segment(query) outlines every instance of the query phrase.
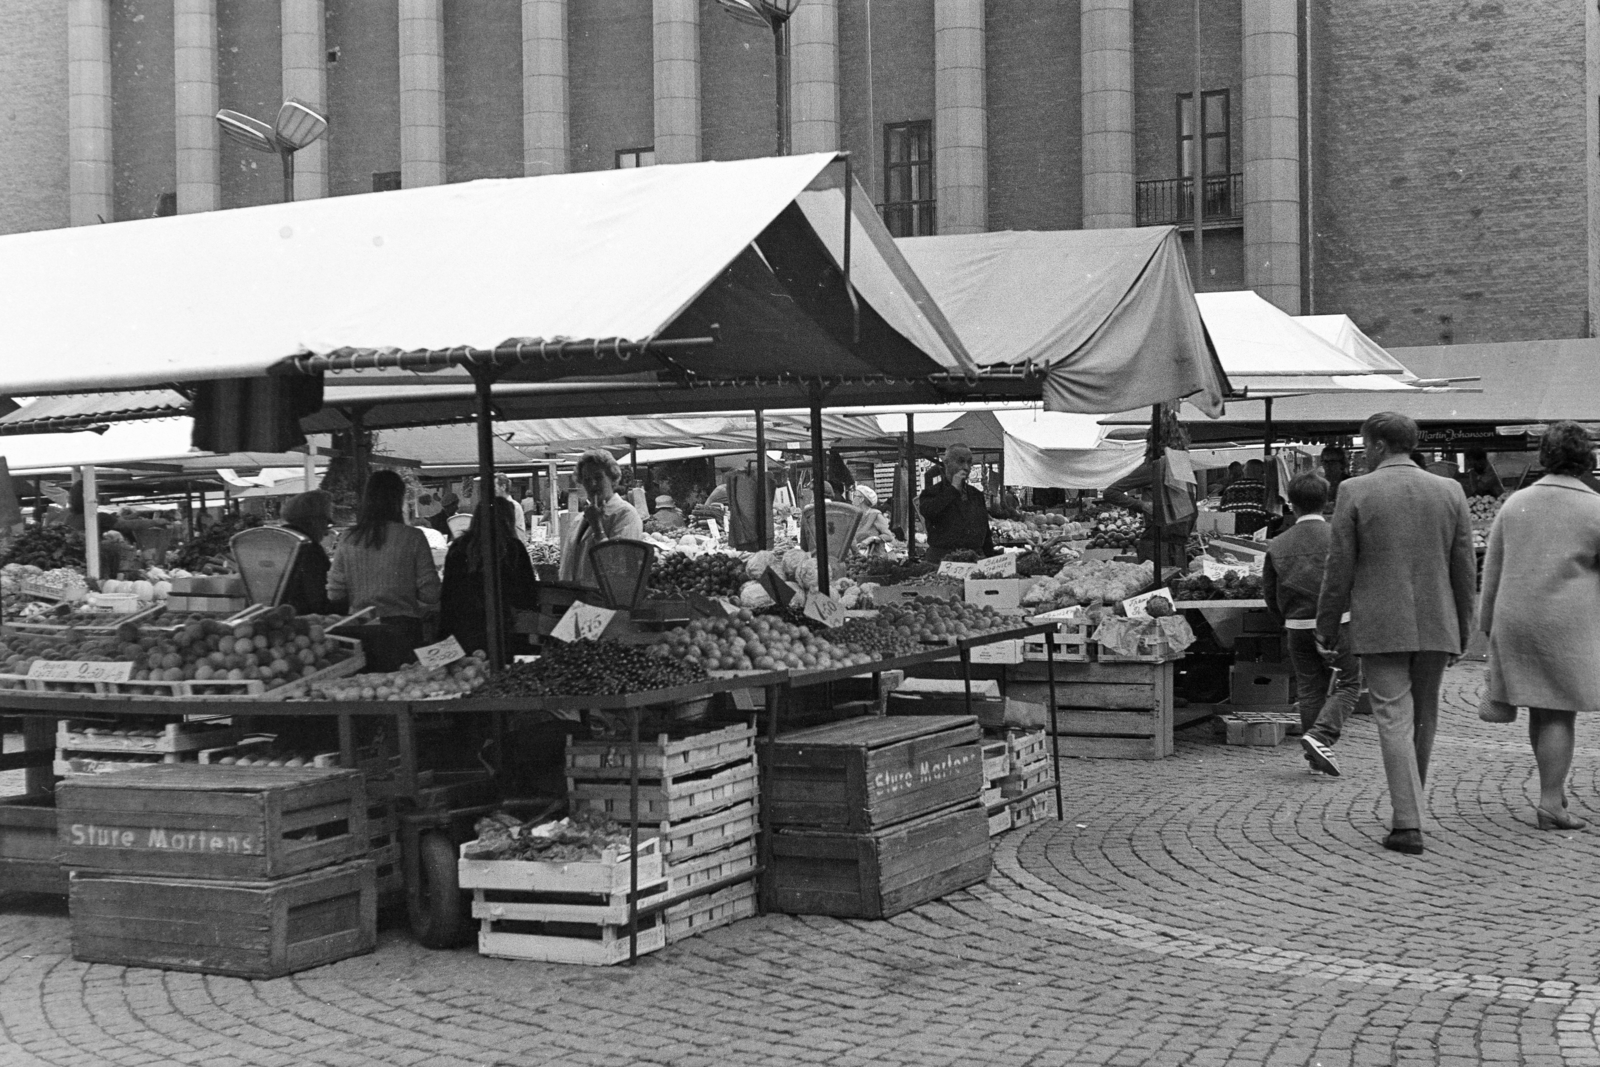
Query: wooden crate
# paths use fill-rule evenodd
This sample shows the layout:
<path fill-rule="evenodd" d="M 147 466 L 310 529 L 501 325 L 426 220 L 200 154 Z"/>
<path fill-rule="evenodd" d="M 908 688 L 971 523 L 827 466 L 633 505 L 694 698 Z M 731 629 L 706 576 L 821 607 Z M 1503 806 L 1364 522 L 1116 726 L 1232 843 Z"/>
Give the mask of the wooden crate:
<path fill-rule="evenodd" d="M 786 828 L 772 835 L 771 864 L 766 874 L 770 907 L 781 912 L 867 919 L 886 918 L 986 879 L 991 868 L 988 813 L 975 802 L 921 815 L 914 819 L 866 833 L 854 833 Z"/>
<path fill-rule="evenodd" d="M 123 753 L 170 753 L 191 752 L 210 747 L 233 744 L 247 732 L 232 725 L 201 722 L 168 722 L 158 731 L 154 728 L 142 731 L 140 736 L 131 736 L 128 730 L 114 731 L 77 722 L 63 722 L 58 725 L 56 742 L 57 748 L 86 752 Z"/>
<path fill-rule="evenodd" d="M 982 729 L 1000 730 L 1005 726 L 1006 698 L 996 695 L 991 697 L 974 692 L 969 713 L 965 694 L 958 681 L 956 691 L 910 693 L 899 691 L 889 694 L 885 710 L 890 715 L 911 715 L 947 717 L 973 715 Z"/>
<path fill-rule="evenodd" d="M 595 860 L 563 862 L 477 859 L 469 858 L 477 845 L 475 841 L 461 845 L 458 873 L 460 888 L 587 895 L 609 895 L 628 892 L 631 884 L 630 852 L 609 848 Z M 642 837 L 639 843 L 639 886 L 665 882 L 659 840 L 653 837 Z"/>
<path fill-rule="evenodd" d="M 1077 620 L 1058 623 L 1059 629 L 1056 633 L 1034 635 L 1022 639 L 1022 662 L 1045 662 L 1050 658 L 1046 648 L 1046 637 L 1054 641 L 1054 660 L 1058 663 L 1089 662 L 1092 658 L 1095 645 L 1090 636 L 1092 628 L 1088 622 Z"/>
<path fill-rule="evenodd" d="M 23 795 L 0 797 L 0 892 L 28 892 L 66 894 L 68 888 L 67 871 L 57 861 L 57 815 L 53 793 L 36 793 Z"/>
<path fill-rule="evenodd" d="M 762 753 L 767 769 L 764 798 L 773 826 L 804 826 L 862 832 L 898 823 L 959 803 L 976 800 L 983 787 L 983 765 L 978 724 L 969 716 L 893 716 L 853 719 L 785 734 Z"/>
<path fill-rule="evenodd" d="M 759 794 L 758 770 L 754 758 L 713 772 L 705 776 L 657 782 L 641 782 L 638 791 L 639 808 L 638 817 L 641 822 L 674 822 L 692 818 L 754 798 Z M 573 812 L 598 811 L 618 821 L 631 819 L 630 783 L 607 780 L 593 781 L 568 779 L 568 804 Z"/>
<path fill-rule="evenodd" d="M 1050 761 L 1045 759 L 1023 768 L 1001 780 L 1000 787 L 1002 796 L 1008 799 L 1014 798 L 1047 781 L 1053 781 Z"/>
<path fill-rule="evenodd" d="M 1134 655 L 1122 655 L 1109 650 L 1105 645 L 1100 644 L 1095 654 L 1097 661 L 1104 663 L 1142 663 L 1159 664 L 1177 659 L 1182 654 L 1173 648 L 1170 638 L 1160 630 L 1152 633 L 1139 635 L 1137 651 Z"/>
<path fill-rule="evenodd" d="M 1013 773 L 1040 760 L 1050 758 L 1050 744 L 1048 735 L 1044 729 L 1029 731 L 1016 731 L 1008 733 L 1006 742 L 1009 760 L 1006 774 Z"/>
<path fill-rule="evenodd" d="M 755 798 L 722 810 L 692 819 L 657 824 L 664 858 L 670 863 L 682 863 L 695 857 L 722 850 L 755 837 L 759 830 L 759 799 Z"/>
<path fill-rule="evenodd" d="M 404 886 L 404 872 L 402 862 L 398 819 L 392 801 L 368 799 L 367 818 L 368 857 L 373 863 L 376 888 L 380 907 L 398 902 L 402 897 Z"/>
<path fill-rule="evenodd" d="M 1112 663 L 1103 662 L 1074 665 L 1067 670 L 1065 680 L 1057 680 L 1057 728 L 1062 757 L 1161 759 L 1174 752 L 1172 664 Z"/>
<path fill-rule="evenodd" d="M 1018 828 L 1051 817 L 1054 809 L 1054 796 L 1049 793 L 1041 793 L 1032 797 L 1014 802 L 1008 806 L 1006 814 L 1010 821 L 1010 828 Z"/>
<path fill-rule="evenodd" d="M 283 877 L 363 856 L 367 852 L 366 803 L 360 774 L 340 769 L 219 767 L 190 764 L 161 764 L 112 775 L 77 778 L 62 782 L 57 791 L 61 861 L 71 868 L 174 877 L 257 880 Z"/>
<path fill-rule="evenodd" d="M 988 833 L 990 837 L 996 836 L 1011 829 L 1013 825 L 1013 812 L 1008 806 L 1001 806 L 998 811 L 991 812 L 987 815 Z"/>
<path fill-rule="evenodd" d="M 483 919 L 480 926 L 479 954 L 492 957 L 542 962 L 598 966 L 614 965 L 628 961 L 630 942 L 626 926 L 541 923 L 512 920 Z M 665 944 L 665 923 L 657 915 L 641 919 L 637 935 L 637 954 L 642 955 L 660 950 Z"/>
<path fill-rule="evenodd" d="M 73 957 L 79 961 L 199 972 L 255 979 L 271 979 L 372 951 L 376 944 L 376 893 L 372 863 L 360 860 L 269 881 L 212 881 L 73 871 L 70 883 Z"/>
<path fill-rule="evenodd" d="M 668 883 L 667 892 L 670 899 L 697 887 L 745 872 L 753 872 L 757 864 L 757 850 L 755 838 L 751 836 L 726 848 L 665 864 L 664 871 Z"/>
<path fill-rule="evenodd" d="M 752 882 L 730 886 L 722 890 L 664 909 L 665 942 L 669 944 L 754 916 L 758 908 L 758 886 Z"/>
<path fill-rule="evenodd" d="M 473 889 L 472 917 L 481 920 L 545 923 L 623 926 L 628 922 L 631 892 L 626 888 L 607 894 L 579 894 L 551 893 L 527 890 L 495 890 Z M 641 906 L 663 897 L 667 891 L 664 880 L 658 879 L 649 885 L 641 884 L 637 896 Z"/>
<path fill-rule="evenodd" d="M 1224 731 L 1225 743 L 1232 746 L 1276 747 L 1282 743 L 1287 733 L 1287 724 L 1282 721 L 1266 719 L 1248 719 L 1225 715 L 1218 720 Z"/>
<path fill-rule="evenodd" d="M 1003 740 L 982 743 L 981 748 L 983 763 L 983 777 L 986 784 L 992 783 L 1010 773 L 1010 756 L 1008 744 Z"/>
<path fill-rule="evenodd" d="M 749 760 L 753 757 L 756 733 L 754 723 L 732 726 L 676 740 L 663 733 L 654 741 L 641 741 L 639 775 L 642 780 L 668 781 Z M 630 780 L 629 742 L 568 739 L 566 753 L 566 765 L 569 778 L 589 780 Z"/>
<path fill-rule="evenodd" d="M 52 766 L 55 775 L 65 778 L 80 776 L 94 776 L 142 768 L 165 763 L 177 763 L 185 761 L 183 754 L 128 754 L 82 753 L 57 748 Z"/>

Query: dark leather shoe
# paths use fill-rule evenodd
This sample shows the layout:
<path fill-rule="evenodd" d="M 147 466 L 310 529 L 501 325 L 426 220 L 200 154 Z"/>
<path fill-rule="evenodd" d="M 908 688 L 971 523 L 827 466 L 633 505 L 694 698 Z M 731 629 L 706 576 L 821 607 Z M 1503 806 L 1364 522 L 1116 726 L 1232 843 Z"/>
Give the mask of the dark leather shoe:
<path fill-rule="evenodd" d="M 1587 821 L 1579 817 L 1571 815 L 1566 809 L 1555 811 L 1540 806 L 1536 807 L 1537 823 L 1540 830 L 1581 830 L 1587 826 Z"/>
<path fill-rule="evenodd" d="M 1423 835 L 1420 829 L 1397 829 L 1390 832 L 1383 841 L 1383 848 L 1410 855 L 1421 855 L 1424 851 Z"/>

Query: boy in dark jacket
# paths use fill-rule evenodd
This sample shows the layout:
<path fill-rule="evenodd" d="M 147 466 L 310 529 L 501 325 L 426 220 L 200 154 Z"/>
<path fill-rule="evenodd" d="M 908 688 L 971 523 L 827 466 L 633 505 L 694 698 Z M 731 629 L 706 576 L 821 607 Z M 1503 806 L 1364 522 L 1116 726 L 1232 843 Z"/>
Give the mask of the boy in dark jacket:
<path fill-rule="evenodd" d="M 1342 623 L 1337 650 L 1325 660 L 1318 648 L 1315 633 L 1318 600 L 1332 535 L 1323 513 L 1329 493 L 1329 483 L 1317 473 L 1300 474 L 1289 483 L 1288 494 L 1295 516 L 1295 524 L 1269 542 L 1263 569 L 1263 593 L 1269 612 L 1284 624 L 1289 655 L 1296 674 L 1298 705 L 1303 731 L 1301 743 L 1306 758 L 1313 768 L 1337 777 L 1340 772 L 1332 750 L 1359 696 L 1360 682 L 1358 663 L 1350 648 L 1347 614 Z"/>

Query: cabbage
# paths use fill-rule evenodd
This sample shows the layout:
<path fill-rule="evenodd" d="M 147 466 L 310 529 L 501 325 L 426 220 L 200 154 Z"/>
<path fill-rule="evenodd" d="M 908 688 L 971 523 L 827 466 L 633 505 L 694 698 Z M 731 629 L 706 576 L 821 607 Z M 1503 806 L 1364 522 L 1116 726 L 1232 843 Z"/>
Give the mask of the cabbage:
<path fill-rule="evenodd" d="M 810 557 L 806 552 L 798 548 L 793 548 L 784 553 L 782 557 L 782 572 L 787 577 L 798 578 L 800 566 Z"/>
<path fill-rule="evenodd" d="M 760 582 L 752 580 L 745 583 L 740 590 L 739 599 L 741 606 L 755 610 L 774 605 L 774 600 L 765 588 Z"/>
<path fill-rule="evenodd" d="M 819 580 L 818 566 L 815 558 L 803 558 L 793 572 L 795 579 L 805 591 L 817 591 Z"/>
<path fill-rule="evenodd" d="M 750 579 L 759 579 L 774 564 L 774 557 L 772 551 L 762 550 L 753 554 L 747 562 L 746 573 Z"/>

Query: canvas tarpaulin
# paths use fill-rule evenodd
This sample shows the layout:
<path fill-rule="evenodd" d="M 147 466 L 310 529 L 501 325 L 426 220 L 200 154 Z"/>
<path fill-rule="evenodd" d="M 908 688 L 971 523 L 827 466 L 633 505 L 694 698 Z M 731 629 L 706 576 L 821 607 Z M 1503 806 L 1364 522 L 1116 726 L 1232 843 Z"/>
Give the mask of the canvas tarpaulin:
<path fill-rule="evenodd" d="M 1110 486 L 1139 468 L 1145 461 L 1144 442 L 1112 442 L 1100 440 L 1100 428 L 1092 416 L 1051 412 L 1001 411 L 993 413 L 1004 431 L 1005 480 L 1008 485 L 1081 489 L 1099 489 Z"/>
<path fill-rule="evenodd" d="M 986 368 L 1028 364 L 1045 374 L 1044 397 L 1047 410 L 1100 414 L 1186 397 L 1203 412 L 1220 414 L 1227 384 L 1206 339 L 1176 229 L 1151 227 L 1135 229 L 989 233 L 901 239 L 898 243 L 976 362 Z"/>

